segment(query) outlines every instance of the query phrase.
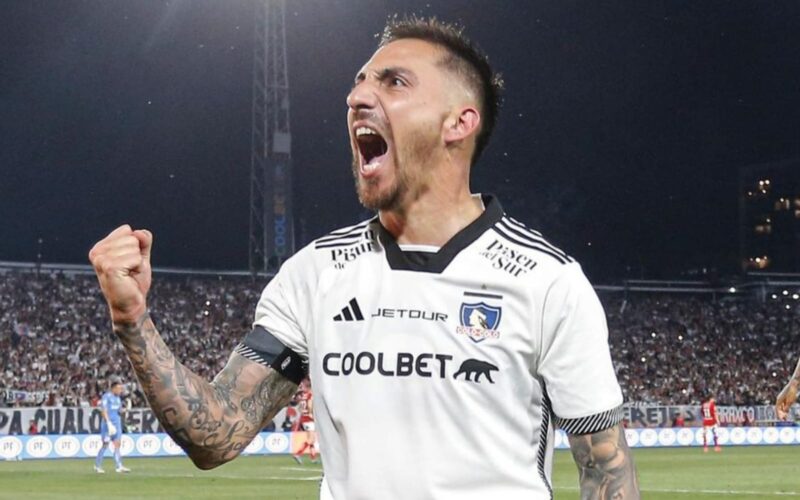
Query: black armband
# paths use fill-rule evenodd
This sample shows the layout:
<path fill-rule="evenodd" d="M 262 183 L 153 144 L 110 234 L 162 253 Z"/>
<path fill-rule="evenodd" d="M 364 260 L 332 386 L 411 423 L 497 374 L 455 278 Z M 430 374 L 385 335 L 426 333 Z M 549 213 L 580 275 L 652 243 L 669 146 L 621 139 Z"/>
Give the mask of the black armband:
<path fill-rule="evenodd" d="M 258 324 L 233 351 L 251 360 L 271 368 L 298 385 L 308 374 L 307 364 L 298 353 L 287 347 L 267 330 Z"/>

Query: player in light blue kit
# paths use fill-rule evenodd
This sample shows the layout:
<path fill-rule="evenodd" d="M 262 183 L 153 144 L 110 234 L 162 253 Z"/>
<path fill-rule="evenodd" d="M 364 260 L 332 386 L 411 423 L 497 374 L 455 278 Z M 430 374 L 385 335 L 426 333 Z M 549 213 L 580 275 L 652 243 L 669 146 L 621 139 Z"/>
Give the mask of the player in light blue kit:
<path fill-rule="evenodd" d="M 122 406 L 122 402 L 120 396 L 123 391 L 123 386 L 119 377 L 112 377 L 110 381 L 110 390 L 104 393 L 101 402 L 101 410 L 103 419 L 100 429 L 102 441 L 102 445 L 97 455 L 94 468 L 95 472 L 102 474 L 106 472 L 102 468 L 102 463 L 105 451 L 109 444 L 109 442 L 113 442 L 114 459 L 116 464 L 116 472 L 121 473 L 127 473 L 131 470 L 123 466 L 121 456 L 120 442 L 122 434 L 122 423 L 120 413 Z"/>

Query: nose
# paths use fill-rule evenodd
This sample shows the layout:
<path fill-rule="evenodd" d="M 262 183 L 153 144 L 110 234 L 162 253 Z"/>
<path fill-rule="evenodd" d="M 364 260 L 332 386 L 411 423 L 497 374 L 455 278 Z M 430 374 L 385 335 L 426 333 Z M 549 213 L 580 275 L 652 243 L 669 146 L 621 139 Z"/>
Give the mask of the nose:
<path fill-rule="evenodd" d="M 346 100 L 348 108 L 354 111 L 357 111 L 363 109 L 371 109 L 375 107 L 377 103 L 377 96 L 374 88 L 367 80 L 363 80 L 354 86 L 348 95 Z"/>

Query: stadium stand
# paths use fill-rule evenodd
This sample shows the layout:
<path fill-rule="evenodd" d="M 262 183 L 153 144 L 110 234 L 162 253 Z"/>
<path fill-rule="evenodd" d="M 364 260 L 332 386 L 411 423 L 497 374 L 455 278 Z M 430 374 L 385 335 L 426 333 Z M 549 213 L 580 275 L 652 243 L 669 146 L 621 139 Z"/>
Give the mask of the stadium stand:
<path fill-rule="evenodd" d="M 29 272 L 5 271 L 0 277 L 0 393 L 14 390 L 18 396 L 6 405 L 89 406 L 103 392 L 106 379 L 116 374 L 131 382 L 133 406 L 143 405 L 144 401 L 123 350 L 111 332 L 108 312 L 95 278 L 90 275 L 54 272 Z M 184 364 L 197 373 L 210 379 L 222 368 L 229 354 L 250 326 L 254 306 L 265 283 L 254 283 L 249 279 L 231 277 L 217 278 L 186 276 L 172 277 L 160 276 L 154 282 L 150 297 L 151 312 L 166 342 Z"/>
<path fill-rule="evenodd" d="M 767 299 L 763 302 L 751 297 L 713 300 L 710 296 L 631 294 L 625 299 L 601 294 L 608 318 L 612 355 L 626 401 L 672 404 L 698 404 L 710 395 L 714 395 L 719 405 L 772 405 L 776 395 L 794 369 L 800 344 L 800 308 L 784 300 Z"/>
<path fill-rule="evenodd" d="M 789 295 L 774 294 L 761 301 L 751 296 L 721 298 L 691 294 L 599 292 L 609 321 L 611 349 L 626 401 L 680 405 L 698 404 L 708 394 L 714 394 L 721 405 L 770 404 L 793 369 L 800 343 L 800 301 Z M 129 381 L 134 406 L 145 404 L 124 353 L 110 330 L 108 314 L 93 274 L 6 269 L 0 272 L 0 405 L 91 406 L 102 391 L 104 382 L 111 375 L 119 375 Z M 184 364 L 209 380 L 223 367 L 229 353 L 249 328 L 255 304 L 266 280 L 227 276 L 159 275 L 154 282 L 150 300 L 152 313 L 165 340 Z"/>

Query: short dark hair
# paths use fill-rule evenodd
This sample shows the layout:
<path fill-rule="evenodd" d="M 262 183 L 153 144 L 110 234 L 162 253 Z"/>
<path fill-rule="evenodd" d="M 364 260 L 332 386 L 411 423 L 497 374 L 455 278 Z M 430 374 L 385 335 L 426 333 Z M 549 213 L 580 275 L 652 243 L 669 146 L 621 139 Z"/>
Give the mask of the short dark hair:
<path fill-rule="evenodd" d="M 456 24 L 443 22 L 434 17 L 424 18 L 413 16 L 401 18 L 395 15 L 390 17 L 380 37 L 379 48 L 399 39 L 417 39 L 437 45 L 445 49 L 447 53 L 441 64 L 449 70 L 459 75 L 478 96 L 481 119 L 481 126 L 476 138 L 476 145 L 472 160 L 473 165 L 487 145 L 495 125 L 498 112 L 502 100 L 503 80 L 501 74 L 493 72 L 486 54 L 463 34 L 464 27 Z"/>

